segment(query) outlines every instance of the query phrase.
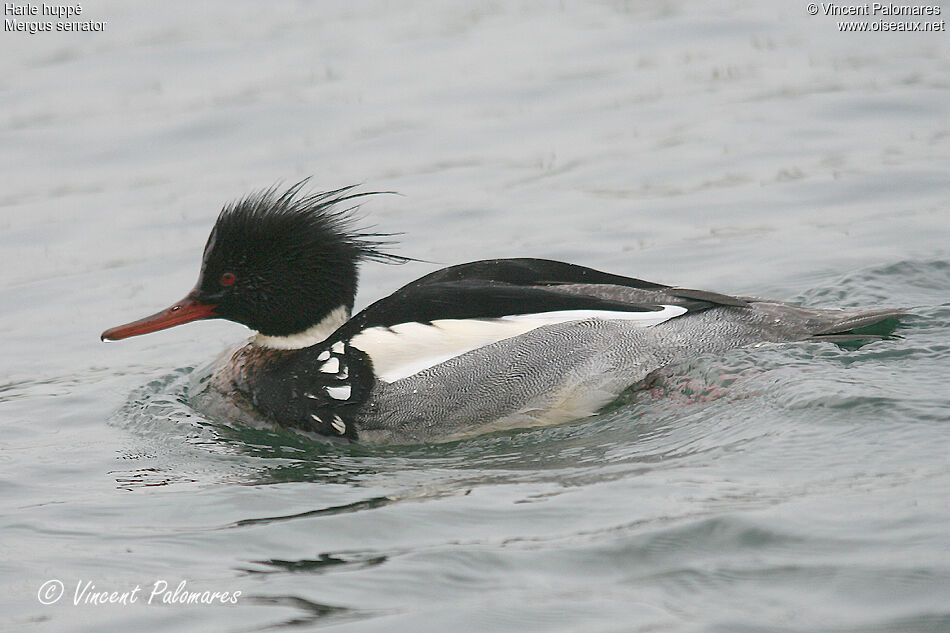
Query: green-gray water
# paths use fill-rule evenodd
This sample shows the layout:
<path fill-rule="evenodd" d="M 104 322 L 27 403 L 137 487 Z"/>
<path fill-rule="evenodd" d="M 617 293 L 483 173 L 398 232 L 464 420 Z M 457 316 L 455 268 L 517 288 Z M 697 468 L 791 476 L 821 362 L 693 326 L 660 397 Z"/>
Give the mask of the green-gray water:
<path fill-rule="evenodd" d="M 411 3 L 97 2 L 83 2 L 83 19 L 109 21 L 100 33 L 0 33 L 0 155 L 4 184 L 0 199 L 0 328 L 4 342 L 0 391 L 0 629 L 14 631 L 431 631 L 934 632 L 950 630 L 950 77 L 947 33 L 839 33 L 834 19 L 793 2 Z M 286 435 L 211 424 L 188 405 L 194 371 L 247 334 L 237 325 L 209 321 L 106 346 L 97 340 L 102 329 L 163 308 L 192 287 L 205 238 L 222 203 L 251 190 L 310 176 L 319 189 L 353 184 L 402 194 L 368 200 L 362 212 L 381 231 L 402 231 L 398 253 L 442 264 L 502 256 L 549 257 L 665 283 L 834 307 L 904 306 L 913 313 L 894 338 L 850 350 L 824 343 L 780 345 L 697 359 L 596 417 L 563 426 L 492 435 L 443 445 L 327 447 Z M 365 266 L 360 306 L 437 267 L 415 263 Z M 183 580 L 185 592 L 241 592 L 233 604 L 147 604 L 157 582 L 171 600 Z M 138 585 L 135 604 L 90 604 L 92 592 L 130 593 Z"/>

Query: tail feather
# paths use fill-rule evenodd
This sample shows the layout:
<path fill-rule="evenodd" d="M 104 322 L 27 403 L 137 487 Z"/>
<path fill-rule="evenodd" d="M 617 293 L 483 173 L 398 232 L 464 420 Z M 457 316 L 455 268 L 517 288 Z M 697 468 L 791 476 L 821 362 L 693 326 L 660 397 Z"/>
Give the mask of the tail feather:
<path fill-rule="evenodd" d="M 884 338 L 893 333 L 902 318 L 909 316 L 908 312 L 898 309 L 887 308 L 875 310 L 854 312 L 845 312 L 832 322 L 825 322 L 821 328 L 812 332 L 812 338 L 839 343 L 862 342 Z"/>

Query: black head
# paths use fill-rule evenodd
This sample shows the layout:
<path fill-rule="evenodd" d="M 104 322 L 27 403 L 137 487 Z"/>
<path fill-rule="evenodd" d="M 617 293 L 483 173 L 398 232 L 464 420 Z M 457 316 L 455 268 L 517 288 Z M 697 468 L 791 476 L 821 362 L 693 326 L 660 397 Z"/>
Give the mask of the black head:
<path fill-rule="evenodd" d="M 305 180 L 281 193 L 272 188 L 223 207 L 205 247 L 198 283 L 186 299 L 165 311 L 142 320 L 104 332 L 103 338 L 116 339 L 157 330 L 200 318 L 222 318 L 241 323 L 265 335 L 284 336 L 299 333 L 319 323 L 336 309 L 351 310 L 355 299 L 359 262 L 364 259 L 391 262 L 406 262 L 408 258 L 387 254 L 378 249 L 387 243 L 376 239 L 387 235 L 361 232 L 354 228 L 355 199 L 373 194 L 353 192 L 351 187 L 315 194 L 301 194 Z"/>

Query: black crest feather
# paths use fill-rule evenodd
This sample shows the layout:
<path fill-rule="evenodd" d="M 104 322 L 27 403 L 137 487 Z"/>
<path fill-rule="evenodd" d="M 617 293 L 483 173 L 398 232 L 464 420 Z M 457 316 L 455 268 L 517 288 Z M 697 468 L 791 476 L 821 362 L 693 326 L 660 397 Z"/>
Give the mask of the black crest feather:
<path fill-rule="evenodd" d="M 353 186 L 317 193 L 304 193 L 308 180 L 303 180 L 284 190 L 274 187 L 245 197 L 227 205 L 222 209 L 205 247 L 198 288 L 203 299 L 215 307 L 219 316 L 241 323 L 268 335 L 287 335 L 301 332 L 320 322 L 337 308 L 352 309 L 358 282 L 358 266 L 361 259 L 391 263 L 404 263 L 413 260 L 384 251 L 394 234 L 378 233 L 357 228 L 359 199 L 385 192 L 357 192 Z"/>
<path fill-rule="evenodd" d="M 379 233 L 357 228 L 359 204 L 344 204 L 370 196 L 395 193 L 386 191 L 355 192 L 356 184 L 325 192 L 302 193 L 311 179 L 307 178 L 292 185 L 281 193 L 279 185 L 246 196 L 225 206 L 218 217 L 216 232 L 227 233 L 226 238 L 254 238 L 263 242 L 294 237 L 300 248 L 306 248 L 308 241 L 333 237 L 337 243 L 358 258 L 399 265 L 415 259 L 385 252 L 381 249 L 395 244 L 393 240 L 379 238 L 393 238 L 400 233 Z"/>

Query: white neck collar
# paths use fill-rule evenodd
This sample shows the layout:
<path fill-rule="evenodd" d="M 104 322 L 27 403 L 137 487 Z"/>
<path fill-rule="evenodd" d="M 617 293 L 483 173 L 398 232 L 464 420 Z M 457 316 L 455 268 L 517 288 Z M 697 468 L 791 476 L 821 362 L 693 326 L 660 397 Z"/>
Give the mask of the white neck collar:
<path fill-rule="evenodd" d="M 344 306 L 340 306 L 332 311 L 320 322 L 301 332 L 285 336 L 269 336 L 258 333 L 251 338 L 251 343 L 265 347 L 284 350 L 305 348 L 319 343 L 323 341 L 350 318 L 350 310 Z"/>

